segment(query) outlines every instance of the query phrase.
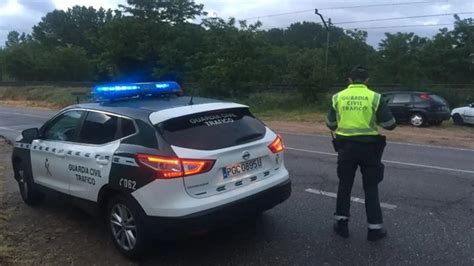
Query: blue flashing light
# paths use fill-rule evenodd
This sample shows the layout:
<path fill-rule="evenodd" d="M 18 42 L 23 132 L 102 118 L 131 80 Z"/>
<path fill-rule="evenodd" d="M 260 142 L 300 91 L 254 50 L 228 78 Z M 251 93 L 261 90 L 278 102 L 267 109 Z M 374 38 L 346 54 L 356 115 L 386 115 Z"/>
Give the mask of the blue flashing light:
<path fill-rule="evenodd" d="M 165 82 L 141 83 L 115 84 L 99 85 L 93 88 L 92 93 L 97 100 L 116 100 L 136 97 L 145 96 L 154 96 L 170 94 L 178 94 L 182 92 L 180 85 L 178 83 L 171 81 Z"/>

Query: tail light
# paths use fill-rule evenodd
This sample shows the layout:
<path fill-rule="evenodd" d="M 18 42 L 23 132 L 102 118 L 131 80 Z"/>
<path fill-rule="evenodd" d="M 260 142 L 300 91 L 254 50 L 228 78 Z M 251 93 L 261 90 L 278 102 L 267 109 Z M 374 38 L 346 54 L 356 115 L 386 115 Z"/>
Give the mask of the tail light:
<path fill-rule="evenodd" d="M 421 97 L 419 98 L 425 101 L 430 100 L 430 96 L 427 94 L 422 94 L 418 97 Z"/>
<path fill-rule="evenodd" d="M 137 159 L 141 165 L 150 168 L 154 170 L 157 178 L 162 179 L 169 179 L 188 176 L 205 173 L 211 170 L 214 164 L 215 160 L 203 160 L 187 159 L 183 159 L 172 157 L 165 157 L 152 155 L 142 154 L 138 154 Z"/>
<path fill-rule="evenodd" d="M 274 141 L 269 145 L 268 144 L 268 148 L 274 153 L 277 153 L 282 152 L 285 148 L 282 137 L 279 134 Z"/>

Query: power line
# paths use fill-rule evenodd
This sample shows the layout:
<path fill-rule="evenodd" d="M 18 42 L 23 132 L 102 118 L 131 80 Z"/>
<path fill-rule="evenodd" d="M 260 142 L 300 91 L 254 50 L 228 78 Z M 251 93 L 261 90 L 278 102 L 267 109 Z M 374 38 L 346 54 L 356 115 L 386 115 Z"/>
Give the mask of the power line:
<path fill-rule="evenodd" d="M 447 13 L 437 14 L 426 15 L 408 16 L 403 17 L 383 18 L 366 20 L 350 21 L 338 22 L 332 23 L 336 25 L 347 24 L 357 23 L 376 22 L 384 21 L 397 20 L 409 19 L 418 18 L 437 17 L 442 16 L 461 15 L 469 14 L 473 14 L 474 12 L 474 11 L 470 11 L 470 12 Z"/>
<path fill-rule="evenodd" d="M 452 23 L 446 23 L 442 24 L 434 24 L 416 25 L 404 25 L 386 26 L 369 27 L 353 28 L 348 28 L 346 29 L 353 30 L 358 30 L 377 29 L 381 29 L 400 28 L 407 28 L 424 27 L 443 26 L 450 26 L 454 24 Z"/>
<path fill-rule="evenodd" d="M 440 16 L 462 15 L 469 14 L 474 14 L 474 10 L 469 12 L 462 12 L 435 14 L 426 15 L 408 16 L 402 17 L 384 18 L 365 20 L 359 20 L 349 21 L 337 22 L 331 23 L 334 25 L 339 25 L 350 24 L 359 23 L 376 22 L 385 21 L 400 20 L 418 18 L 441 17 Z M 265 29 L 277 28 L 284 29 L 282 28 L 287 28 L 286 26 L 284 27 L 268 27 Z M 317 24 L 322 24 L 320 23 L 314 23 Z"/>
<path fill-rule="evenodd" d="M 339 7 L 317 8 L 320 10 L 328 10 L 347 9 L 366 8 L 377 7 L 392 6 L 413 5 L 424 4 L 435 3 L 438 1 L 421 1 L 419 2 L 414 2 L 394 3 L 376 4 L 351 6 Z M 289 15 L 305 13 L 310 12 L 314 12 L 314 8 L 312 9 L 303 10 L 287 12 L 272 14 L 260 16 L 245 18 L 242 20 L 253 20 L 257 19 L 275 17 Z"/>

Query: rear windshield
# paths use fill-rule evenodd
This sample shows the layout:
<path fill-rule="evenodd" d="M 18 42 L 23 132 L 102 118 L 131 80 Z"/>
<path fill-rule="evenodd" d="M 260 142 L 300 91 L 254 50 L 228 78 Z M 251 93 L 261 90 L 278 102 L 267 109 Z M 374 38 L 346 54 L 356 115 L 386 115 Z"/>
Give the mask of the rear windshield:
<path fill-rule="evenodd" d="M 431 94 L 430 97 L 436 102 L 440 104 L 447 105 L 447 101 L 443 98 L 437 95 Z"/>
<path fill-rule="evenodd" d="M 232 108 L 205 112 L 188 115 L 168 120 L 161 123 L 155 126 L 167 142 L 172 145 L 186 148 L 204 150 L 211 150 L 224 148 L 242 144 L 260 139 L 264 137 L 266 130 L 265 125 L 253 116 L 247 108 Z"/>

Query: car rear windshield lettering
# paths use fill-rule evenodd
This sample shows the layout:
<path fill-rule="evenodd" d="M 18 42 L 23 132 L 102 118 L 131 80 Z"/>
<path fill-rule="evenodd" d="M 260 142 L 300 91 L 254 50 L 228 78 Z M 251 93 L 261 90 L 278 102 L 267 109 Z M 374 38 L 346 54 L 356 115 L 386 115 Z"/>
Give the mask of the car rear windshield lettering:
<path fill-rule="evenodd" d="M 189 123 L 194 124 L 204 124 L 208 126 L 213 126 L 223 124 L 233 123 L 235 121 L 234 118 L 238 118 L 238 115 L 237 115 L 233 113 L 220 113 L 222 114 L 217 114 L 205 116 L 194 118 L 189 119 Z"/>

